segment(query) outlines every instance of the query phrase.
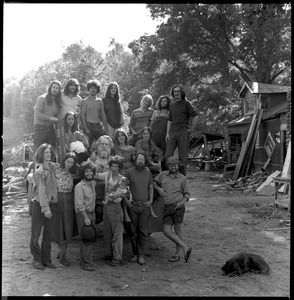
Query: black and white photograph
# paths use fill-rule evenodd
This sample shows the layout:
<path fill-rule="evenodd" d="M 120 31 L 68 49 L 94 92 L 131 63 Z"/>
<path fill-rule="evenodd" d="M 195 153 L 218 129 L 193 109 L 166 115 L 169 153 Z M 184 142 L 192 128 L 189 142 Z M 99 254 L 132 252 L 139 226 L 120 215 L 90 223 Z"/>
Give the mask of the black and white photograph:
<path fill-rule="evenodd" d="M 274 297 L 290 299 L 291 187 L 291 3 L 33 3 L 5 1 L 3 5 L 3 49 L 2 214 L 2 268 L 1 297 L 75 296 L 84 297 Z"/>

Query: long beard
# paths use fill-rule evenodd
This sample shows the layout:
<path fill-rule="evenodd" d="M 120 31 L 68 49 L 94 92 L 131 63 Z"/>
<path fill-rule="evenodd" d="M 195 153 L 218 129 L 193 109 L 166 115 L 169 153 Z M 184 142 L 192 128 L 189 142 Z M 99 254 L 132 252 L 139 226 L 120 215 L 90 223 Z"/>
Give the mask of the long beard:
<path fill-rule="evenodd" d="M 145 165 L 141 165 L 135 164 L 135 166 L 136 170 L 141 171 L 145 169 Z"/>
<path fill-rule="evenodd" d="M 99 153 L 99 154 L 101 158 L 105 158 L 109 157 L 110 153 L 110 150 L 109 152 L 106 150 L 101 150 Z"/>

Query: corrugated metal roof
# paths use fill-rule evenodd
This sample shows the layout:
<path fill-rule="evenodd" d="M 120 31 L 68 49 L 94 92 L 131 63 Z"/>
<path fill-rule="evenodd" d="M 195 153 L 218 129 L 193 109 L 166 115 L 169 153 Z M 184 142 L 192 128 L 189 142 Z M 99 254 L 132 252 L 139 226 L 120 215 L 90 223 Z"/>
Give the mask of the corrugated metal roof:
<path fill-rule="evenodd" d="M 291 90 L 291 86 L 285 86 L 269 84 L 255 82 L 249 83 L 244 82 L 243 86 L 238 96 L 241 97 L 243 96 L 247 88 L 248 89 L 249 89 L 252 94 L 269 94 L 282 93 L 286 93 Z"/>

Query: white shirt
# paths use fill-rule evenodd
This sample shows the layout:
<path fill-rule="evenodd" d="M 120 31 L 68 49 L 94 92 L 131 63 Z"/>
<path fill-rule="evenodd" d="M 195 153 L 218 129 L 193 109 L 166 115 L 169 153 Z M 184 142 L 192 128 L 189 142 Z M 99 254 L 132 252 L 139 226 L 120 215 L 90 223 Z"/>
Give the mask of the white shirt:
<path fill-rule="evenodd" d="M 65 116 L 67 112 L 72 111 L 77 114 L 80 112 L 80 107 L 82 99 L 79 95 L 76 96 L 72 98 L 68 96 L 65 95 L 62 91 L 61 104 L 60 117 L 63 119 Z"/>

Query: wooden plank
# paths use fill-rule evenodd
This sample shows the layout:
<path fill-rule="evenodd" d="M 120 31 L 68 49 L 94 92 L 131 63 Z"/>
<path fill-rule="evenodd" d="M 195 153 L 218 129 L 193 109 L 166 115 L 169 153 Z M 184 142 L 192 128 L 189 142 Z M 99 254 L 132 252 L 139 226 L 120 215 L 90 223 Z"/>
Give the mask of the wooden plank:
<path fill-rule="evenodd" d="M 254 129 L 256 121 L 257 114 L 255 113 L 253 116 L 250 126 L 246 139 L 246 142 L 249 142 L 251 138 L 253 129 Z"/>
<path fill-rule="evenodd" d="M 290 170 L 291 162 L 291 142 L 290 142 L 287 149 L 287 152 L 283 168 L 281 177 L 288 177 L 290 174 L 291 168 Z M 279 192 L 286 193 L 287 189 L 287 185 L 285 184 L 280 188 Z"/>
<path fill-rule="evenodd" d="M 261 169 L 262 172 L 263 170 L 263 173 L 271 160 L 271 157 L 269 157 Z"/>
<path fill-rule="evenodd" d="M 257 117 L 257 119 L 254 130 L 253 131 L 251 140 L 249 145 L 245 163 L 245 170 L 243 174 L 241 174 L 241 176 L 245 176 L 249 174 L 250 168 L 252 164 L 253 160 L 254 152 L 255 151 L 256 139 L 257 137 L 260 124 L 262 115 L 263 113 L 263 109 L 259 109 Z"/>
<path fill-rule="evenodd" d="M 279 170 L 276 171 L 267 177 L 267 178 L 256 190 L 256 192 L 260 192 L 264 187 L 272 182 L 273 182 L 273 178 L 274 178 L 280 175 L 281 171 L 277 171 Z"/>
<path fill-rule="evenodd" d="M 248 141 L 247 143 L 246 141 L 242 143 L 242 147 L 238 159 L 234 173 L 233 178 L 234 180 L 238 179 L 240 170 L 241 168 L 244 157 L 247 150 L 248 145 Z"/>

